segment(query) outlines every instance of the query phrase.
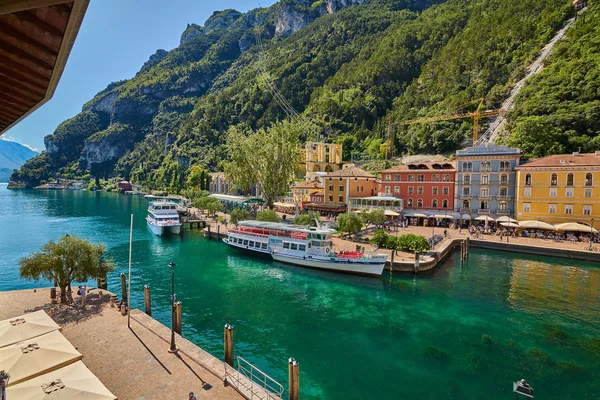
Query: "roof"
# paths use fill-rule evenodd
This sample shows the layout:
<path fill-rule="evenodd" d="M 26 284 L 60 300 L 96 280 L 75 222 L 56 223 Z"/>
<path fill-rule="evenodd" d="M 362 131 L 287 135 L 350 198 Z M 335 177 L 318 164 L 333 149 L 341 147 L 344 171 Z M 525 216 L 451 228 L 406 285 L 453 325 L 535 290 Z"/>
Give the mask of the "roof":
<path fill-rule="evenodd" d="M 456 151 L 456 157 L 466 157 L 498 155 L 506 156 L 509 155 L 521 155 L 520 150 L 515 148 L 511 148 L 507 146 L 501 146 L 489 144 L 485 144 L 487 145 L 476 146 Z"/>
<path fill-rule="evenodd" d="M 343 169 L 333 172 L 329 173 L 325 176 L 330 177 L 358 177 L 371 178 L 375 178 L 375 176 L 364 170 L 358 167 L 351 167 Z"/>
<path fill-rule="evenodd" d="M 515 168 L 519 170 L 523 169 L 545 167 L 558 167 L 562 168 L 567 167 L 596 166 L 600 166 L 600 152 L 594 153 L 579 153 L 567 154 L 553 155 L 533 160 L 524 164 L 518 166 Z"/>
<path fill-rule="evenodd" d="M 437 162 L 426 162 L 410 163 L 402 165 L 394 166 L 385 170 L 381 173 L 401 172 L 414 171 L 428 171 L 432 172 L 437 171 L 455 171 L 456 166 L 454 161 L 441 161 Z"/>
<path fill-rule="evenodd" d="M 0 85 L 0 135 L 50 99 L 53 95 L 66 63 L 90 0 L 8 0 L 0 2 Z"/>
<path fill-rule="evenodd" d="M 294 185 L 293 184 L 292 189 L 321 189 L 324 187 L 317 181 L 306 181 Z"/>
<path fill-rule="evenodd" d="M 351 199 L 368 200 L 388 201 L 401 201 L 402 199 L 397 197 L 387 196 L 370 196 L 368 197 L 351 197 Z"/>
<path fill-rule="evenodd" d="M 324 233 L 330 233 L 335 232 L 331 229 L 319 228 L 314 228 L 314 227 L 307 229 L 302 226 L 283 223 L 263 221 L 253 220 L 238 221 L 238 225 L 259 228 L 269 230 L 280 230 L 309 233 L 311 232 Z"/>

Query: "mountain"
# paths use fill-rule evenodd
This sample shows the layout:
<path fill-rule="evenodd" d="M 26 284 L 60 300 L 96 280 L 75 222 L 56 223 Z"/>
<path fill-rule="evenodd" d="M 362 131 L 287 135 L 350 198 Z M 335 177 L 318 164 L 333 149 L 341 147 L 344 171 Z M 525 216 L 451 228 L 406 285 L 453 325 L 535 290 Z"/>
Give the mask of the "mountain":
<path fill-rule="evenodd" d="M 389 118 L 396 122 L 406 119 L 474 110 L 482 97 L 490 107 L 498 106 L 529 63 L 574 11 L 569 0 L 281 0 L 270 8 L 259 8 L 243 13 L 233 10 L 216 11 L 202 26 L 191 22 L 183 31 L 179 46 L 171 51 L 157 50 L 131 79 L 114 82 L 83 106 L 81 113 L 59 125 L 53 134 L 45 138 L 46 151 L 25 164 L 13 178 L 33 184 L 57 174 L 68 177 L 88 174 L 105 177 L 117 175 L 153 187 L 169 186 L 175 178 L 181 179 L 192 164 L 218 171 L 223 158 L 225 133 L 232 124 L 247 131 L 264 127 L 295 113 L 313 126 L 302 140 L 320 137 L 343 144 L 346 159 L 352 151 L 373 159 L 382 156 Z M 472 121 L 464 120 L 427 125 L 394 126 L 395 154 L 453 151 L 472 135 Z M 599 14 L 596 2 L 591 1 L 585 18 Z M 585 134 L 575 126 L 572 137 Z M 578 105 L 582 99 L 576 96 L 572 101 Z"/>
<path fill-rule="evenodd" d="M 5 140 L 0 138 L 0 182 L 8 182 L 10 176 L 13 172 L 14 169 L 18 169 L 28 160 L 39 154 L 27 147 L 17 142 Z"/>

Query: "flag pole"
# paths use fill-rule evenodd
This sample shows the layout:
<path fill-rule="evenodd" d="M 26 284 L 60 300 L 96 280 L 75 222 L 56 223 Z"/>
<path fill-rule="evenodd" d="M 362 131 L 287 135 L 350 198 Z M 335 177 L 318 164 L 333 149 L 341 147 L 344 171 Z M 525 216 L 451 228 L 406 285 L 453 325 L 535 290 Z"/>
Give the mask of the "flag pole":
<path fill-rule="evenodd" d="M 131 305 L 131 275 L 132 253 L 132 241 L 133 219 L 133 214 L 131 214 L 130 227 L 130 231 L 129 252 L 129 256 L 128 279 L 128 293 L 127 297 L 128 317 L 128 327 L 130 327 Z"/>

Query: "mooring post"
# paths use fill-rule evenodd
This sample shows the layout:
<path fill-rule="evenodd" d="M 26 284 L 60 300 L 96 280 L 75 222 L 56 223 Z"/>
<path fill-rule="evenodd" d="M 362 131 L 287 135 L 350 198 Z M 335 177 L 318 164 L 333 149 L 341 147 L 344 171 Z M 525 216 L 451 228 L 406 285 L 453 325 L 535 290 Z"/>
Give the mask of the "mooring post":
<path fill-rule="evenodd" d="M 234 345 L 233 338 L 233 327 L 229 324 L 225 324 L 224 329 L 224 362 L 234 368 L 233 349 Z"/>
<path fill-rule="evenodd" d="M 121 303 L 121 307 L 120 311 L 122 316 L 125 316 L 127 313 L 127 307 L 124 302 L 122 305 Z"/>
<path fill-rule="evenodd" d="M 175 303 L 176 320 L 176 324 L 175 331 L 180 335 L 182 335 L 182 304 L 180 301 Z"/>
<path fill-rule="evenodd" d="M 415 273 L 417 273 L 419 272 L 420 260 L 420 254 L 419 252 L 415 252 L 414 270 Z"/>
<path fill-rule="evenodd" d="M 126 304 L 127 302 L 126 281 L 125 275 L 126 274 L 122 273 L 120 275 L 122 294 L 122 299 Z"/>
<path fill-rule="evenodd" d="M 293 358 L 288 359 L 289 373 L 289 385 L 288 389 L 289 395 L 289 400 L 299 400 L 299 363 Z"/>
<path fill-rule="evenodd" d="M 469 254 L 470 240 L 469 236 L 468 238 L 467 236 L 466 241 L 465 258 L 468 258 Z"/>
<path fill-rule="evenodd" d="M 144 285 L 144 296 L 145 310 L 146 314 L 150 316 L 152 315 L 151 310 L 151 303 L 150 290 L 150 286 L 148 285 Z"/>
<path fill-rule="evenodd" d="M 394 265 L 394 251 L 392 251 L 391 256 L 390 273 L 393 271 Z"/>

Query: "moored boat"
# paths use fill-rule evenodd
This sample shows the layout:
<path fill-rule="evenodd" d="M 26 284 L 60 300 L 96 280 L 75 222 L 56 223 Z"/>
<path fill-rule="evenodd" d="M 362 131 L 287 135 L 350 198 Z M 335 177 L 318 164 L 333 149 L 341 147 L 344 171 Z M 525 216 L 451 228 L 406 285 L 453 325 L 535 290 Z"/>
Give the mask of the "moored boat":
<path fill-rule="evenodd" d="M 154 234 L 161 236 L 164 232 L 166 230 L 174 234 L 180 234 L 181 224 L 176 204 L 169 202 L 150 202 L 148 208 L 147 225 Z"/>

